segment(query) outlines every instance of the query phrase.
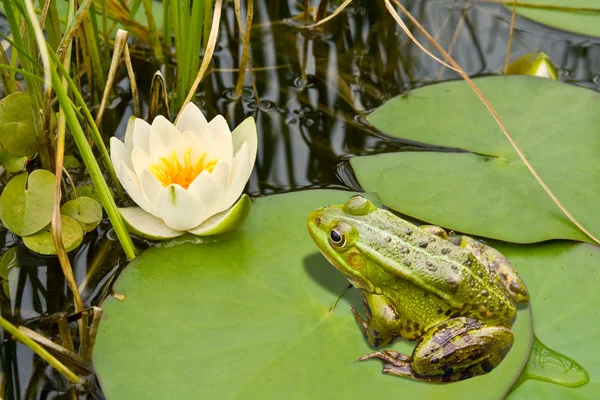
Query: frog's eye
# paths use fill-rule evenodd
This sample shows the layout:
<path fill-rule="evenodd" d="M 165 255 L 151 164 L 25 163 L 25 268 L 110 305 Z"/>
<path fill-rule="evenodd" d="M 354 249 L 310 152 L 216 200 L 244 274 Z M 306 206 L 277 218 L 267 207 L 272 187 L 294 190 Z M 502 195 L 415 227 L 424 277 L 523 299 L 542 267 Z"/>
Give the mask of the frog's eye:
<path fill-rule="evenodd" d="M 333 246 L 340 247 L 344 246 L 345 242 L 345 236 L 343 232 L 338 228 L 335 228 L 330 231 L 330 241 Z"/>

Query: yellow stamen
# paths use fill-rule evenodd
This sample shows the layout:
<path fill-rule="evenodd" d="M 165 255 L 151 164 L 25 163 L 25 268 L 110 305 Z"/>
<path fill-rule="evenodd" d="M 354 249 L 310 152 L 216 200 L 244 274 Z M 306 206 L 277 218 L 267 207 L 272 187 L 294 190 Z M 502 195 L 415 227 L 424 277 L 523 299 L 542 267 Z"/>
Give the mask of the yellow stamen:
<path fill-rule="evenodd" d="M 170 156 L 164 157 L 160 157 L 158 163 L 153 164 L 148 167 L 149 170 L 161 183 L 165 187 L 171 184 L 177 184 L 186 189 L 201 172 L 205 170 L 212 174 L 218 160 L 214 160 L 204 163 L 206 157 L 206 153 L 202 153 L 198 158 L 194 164 L 191 160 L 191 150 L 189 147 L 184 153 L 182 166 L 174 150 Z"/>

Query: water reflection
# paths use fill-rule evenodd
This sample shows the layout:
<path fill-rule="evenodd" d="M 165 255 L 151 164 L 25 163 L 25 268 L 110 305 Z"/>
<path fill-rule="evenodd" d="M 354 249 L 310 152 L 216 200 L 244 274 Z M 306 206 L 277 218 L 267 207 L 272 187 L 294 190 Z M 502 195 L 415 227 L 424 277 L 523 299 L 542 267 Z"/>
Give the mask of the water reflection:
<path fill-rule="evenodd" d="M 221 113 L 233 127 L 250 115 L 255 116 L 259 135 L 259 146 L 256 166 L 248 185 L 249 193 L 258 196 L 307 188 L 327 187 L 360 190 L 347 161 L 353 155 L 397 151 L 418 151 L 428 148 L 420 144 L 391 138 L 367 124 L 365 115 L 395 95 L 412 96 L 415 88 L 441 80 L 458 79 L 458 74 L 437 64 L 408 39 L 389 15 L 382 1 L 356 0 L 341 14 L 320 28 L 298 30 L 297 25 L 306 23 L 292 18 L 302 14 L 304 1 L 281 1 L 255 0 L 251 42 L 251 60 L 241 96 L 236 98 L 235 90 L 242 47 L 233 8 L 224 9 L 221 30 L 210 73 L 201 84 L 195 101 L 210 118 Z M 504 66 L 510 13 L 500 5 L 449 1 L 407 1 L 407 7 L 456 59 L 471 76 L 499 73 Z M 56 259 L 34 256 L 20 244 L 18 273 L 9 297 L 1 300 L 2 315 L 35 329 L 39 317 L 71 309 L 71 299 Z M 513 43 L 513 58 L 536 49 L 546 52 L 561 72 L 561 79 L 600 91 L 600 41 L 551 29 L 518 17 Z M 71 258 L 86 304 L 96 305 L 105 296 L 117 272 L 124 264 L 120 248 L 113 238 L 108 224 L 104 223 L 92 234 L 86 235 L 85 242 Z M 7 398 L 64 398 L 64 382 L 53 370 L 40 363 L 27 348 L 10 340 L 2 340 L 1 355 Z M 121 96 L 113 101 L 103 123 L 104 132 L 122 137 L 132 109 L 129 82 L 124 77 L 119 83 Z M 147 99 L 154 67 L 136 69 L 142 97 Z M 103 398 L 92 376 L 89 392 L 80 392 L 80 398 Z M 3 251 L 14 244 L 15 238 L 4 231 Z M 174 83 L 173 64 L 163 69 L 168 83 Z M 422 34 L 414 33 L 419 41 L 427 43 Z"/>

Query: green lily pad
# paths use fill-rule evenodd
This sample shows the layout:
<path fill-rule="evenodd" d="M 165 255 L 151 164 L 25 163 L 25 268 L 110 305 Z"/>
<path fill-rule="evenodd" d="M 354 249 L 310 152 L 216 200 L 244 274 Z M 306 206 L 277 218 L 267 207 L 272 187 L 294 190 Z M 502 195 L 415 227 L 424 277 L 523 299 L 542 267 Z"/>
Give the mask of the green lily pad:
<path fill-rule="evenodd" d="M 48 255 L 52 255 L 57 254 L 52 235 L 51 224 L 49 224 L 43 229 L 31 235 L 23 237 L 23 243 L 31 250 L 39 254 Z M 83 230 L 80 224 L 74 219 L 66 215 L 61 215 L 62 223 L 62 240 L 66 251 L 68 252 L 78 247 L 81 243 L 83 239 Z"/>
<path fill-rule="evenodd" d="M 352 158 L 351 164 L 363 189 L 378 193 L 385 205 L 405 214 L 457 231 L 519 243 L 528 243 L 557 238 L 580 240 L 589 240 L 567 218 L 552 201 L 524 165 L 485 107 L 462 80 L 428 86 L 414 91 L 407 97 L 397 97 L 387 102 L 369 116 L 369 121 L 379 129 L 392 136 L 439 146 L 460 148 L 476 153 L 402 152 Z M 515 141 L 542 178 L 571 213 L 590 230 L 600 236 L 600 185 L 600 165 L 597 160 L 600 149 L 600 136 L 597 128 L 600 124 L 600 93 L 551 80 L 525 76 L 480 78 L 474 81 L 495 108 Z"/>
<path fill-rule="evenodd" d="M 34 171 L 30 174 L 27 172 L 17 175 L 10 180 L 0 195 L 0 218 L 5 226 L 11 231 L 17 235 L 22 236 L 28 236 L 42 229 L 51 221 L 54 203 L 55 181 L 55 176 L 50 171 L 40 169 Z"/>
<path fill-rule="evenodd" d="M 594 36 L 600 36 L 600 3 L 596 0 L 537 0 L 526 2 L 542 6 L 547 6 L 550 8 L 528 8 L 521 5 L 517 6 L 517 13 L 522 16 L 543 24 L 553 27 L 585 35 Z M 557 9 L 557 7 L 564 7 L 564 10 Z M 506 5 L 512 10 L 511 4 Z M 576 11 L 577 7 L 584 10 Z"/>
<path fill-rule="evenodd" d="M 0 145 L 0 163 L 8 172 L 13 173 L 20 172 L 25 168 L 27 161 L 27 156 L 15 156 L 11 154 L 4 149 Z"/>
<path fill-rule="evenodd" d="M 304 399 L 309 398 L 379 399 L 414 398 L 436 398 L 464 400 L 466 395 L 479 399 L 502 399 L 519 374 L 528 356 L 531 343 L 531 316 L 528 308 L 521 309 L 513 329 L 516 341 L 507 357 L 498 368 L 487 375 L 447 385 L 430 384 L 383 375 L 379 361 L 352 362 L 372 350 L 366 343 L 348 307 L 349 303 L 362 308 L 359 292 L 351 290 L 331 309 L 348 284 L 347 280 L 323 258 L 308 235 L 305 222 L 311 211 L 324 205 L 343 203 L 351 196 L 349 192 L 319 190 L 299 192 L 256 199 L 247 221 L 231 239 L 214 243 L 188 244 L 147 250 L 127 267 L 116 283 L 115 290 L 127 297 L 122 302 L 110 297 L 103 304 L 104 314 L 94 352 L 94 364 L 107 398 L 122 399 L 143 397 L 147 399 L 182 398 Z M 392 348 L 409 353 L 414 345 L 400 340 Z"/>
<path fill-rule="evenodd" d="M 61 208 L 61 213 L 71 217 L 79 223 L 85 232 L 88 232 L 96 228 L 102 219 L 102 206 L 95 200 L 88 197 L 81 196 L 75 199 L 67 201 Z"/>
<path fill-rule="evenodd" d="M 38 146 L 31 105 L 28 94 L 21 92 L 17 92 L 7 96 L 0 101 L 0 144 L 6 151 L 15 156 L 33 156 L 37 151 Z"/>
<path fill-rule="evenodd" d="M 506 400 L 542 399 L 546 400 L 593 399 L 600 393 L 600 359 L 595 351 L 598 347 L 598 334 L 600 330 L 600 295 L 598 291 L 600 284 L 600 248 L 580 243 L 554 242 L 525 246 L 502 244 L 494 242 L 490 244 L 507 256 L 516 267 L 531 293 L 531 305 L 534 316 L 534 328 L 536 336 L 553 351 L 544 350 L 538 361 L 542 366 L 537 373 L 552 377 L 554 381 L 563 380 L 567 383 L 581 383 L 581 372 L 574 368 L 561 354 L 572 359 L 583 367 L 589 375 L 589 382 L 583 386 L 574 388 L 562 386 L 548 382 L 530 379 L 521 384 Z"/>

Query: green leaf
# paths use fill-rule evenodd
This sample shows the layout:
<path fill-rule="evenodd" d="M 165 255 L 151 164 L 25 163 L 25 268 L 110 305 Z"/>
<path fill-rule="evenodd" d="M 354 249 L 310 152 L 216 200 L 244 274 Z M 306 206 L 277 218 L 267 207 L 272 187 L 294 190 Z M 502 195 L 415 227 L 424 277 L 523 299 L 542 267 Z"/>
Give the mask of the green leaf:
<path fill-rule="evenodd" d="M 15 156 L 32 156 L 36 154 L 38 145 L 34 124 L 31 104 L 28 94 L 23 92 L 17 92 L 7 96 L 0 101 L 0 144 L 6 151 Z"/>
<path fill-rule="evenodd" d="M 13 173 L 19 172 L 23 170 L 27 162 L 27 156 L 15 156 L 9 153 L 4 149 L 0 146 L 0 163 L 8 172 Z"/>
<path fill-rule="evenodd" d="M 575 382 L 581 379 L 575 368 L 570 369 L 568 362 L 561 354 L 565 355 L 580 364 L 589 374 L 590 381 L 582 387 L 571 388 L 537 380 L 527 380 L 510 395 L 506 400 L 537 399 L 551 400 L 594 399 L 600 392 L 600 359 L 595 351 L 598 347 L 598 334 L 600 330 L 600 296 L 598 292 L 600 285 L 600 248 L 580 243 L 554 242 L 525 246 L 502 244 L 493 241 L 490 245 L 495 247 L 510 259 L 517 269 L 531 294 L 531 306 L 534 316 L 534 327 L 536 335 L 543 343 L 555 352 L 543 352 L 538 361 L 544 374 L 552 377 L 556 380 L 563 379 L 567 382 Z"/>
<path fill-rule="evenodd" d="M 395 97 L 369 116 L 369 121 L 380 130 L 392 136 L 439 146 L 461 148 L 475 153 L 404 152 L 352 158 L 351 164 L 363 189 L 378 193 L 385 205 L 405 214 L 457 231 L 514 242 L 527 243 L 557 238 L 588 240 L 561 212 L 524 165 L 485 107 L 462 80 L 428 86 L 414 91 L 407 97 Z M 600 144 L 598 129 L 600 125 L 600 96 L 597 92 L 550 80 L 524 76 L 480 78 L 474 81 L 495 108 L 515 141 L 542 178 L 571 213 L 591 231 L 600 234 L 600 186 L 600 165 L 597 161 Z"/>
<path fill-rule="evenodd" d="M 51 224 L 49 224 L 43 229 L 29 236 L 24 236 L 23 239 L 24 244 L 31 250 L 37 253 L 45 255 L 52 255 L 57 254 L 52 235 Z M 61 215 L 62 223 L 62 240 L 66 251 L 68 252 L 78 247 L 82 243 L 84 233 L 80 224 L 74 219 L 66 215 Z"/>
<path fill-rule="evenodd" d="M 10 295 L 10 290 L 9 279 L 11 274 L 10 269 L 19 267 L 17 252 L 18 251 L 17 247 L 11 247 L 3 254 L 0 260 L 0 282 L 2 283 L 2 287 L 5 294 L 8 298 Z"/>
<path fill-rule="evenodd" d="M 127 296 L 124 301 L 108 298 L 102 305 L 105 317 L 101 323 L 94 353 L 94 364 L 101 380 L 103 390 L 108 398 L 123 399 L 139 397 L 141 387 L 145 399 L 184 398 L 302 399 L 311 398 L 334 399 L 361 399 L 432 398 L 465 400 L 465 393 L 476 399 L 501 399 L 517 377 L 529 353 L 531 336 L 531 319 L 528 308 L 521 309 L 513 329 L 517 340 L 507 357 L 498 368 L 488 375 L 448 385 L 430 384 L 382 375 L 380 361 L 353 362 L 359 357 L 371 351 L 348 308 L 349 303 L 362 308 L 361 298 L 354 289 L 345 294 L 330 313 L 331 308 L 349 283 L 318 251 L 307 232 L 306 221 L 310 211 L 325 205 L 343 203 L 353 194 L 349 192 L 318 190 L 256 198 L 247 221 L 231 239 L 214 243 L 188 244 L 148 250 L 133 261 L 118 280 L 115 290 Z M 392 348 L 409 353 L 414 345 L 400 340 Z"/>
<path fill-rule="evenodd" d="M 558 7 L 565 7 L 564 10 L 536 8 L 528 8 L 519 4 L 517 8 L 517 13 L 522 16 L 529 18 L 537 22 L 557 28 L 581 34 L 593 36 L 600 36 L 600 3 L 596 0 L 541 0 L 529 1 L 523 3 L 530 3 L 543 6 Z M 588 10 L 583 10 L 577 11 L 576 8 L 587 8 Z M 512 8 L 509 1 L 508 7 Z"/>
<path fill-rule="evenodd" d="M 0 196 L 0 218 L 5 226 L 11 231 L 17 235 L 22 236 L 28 236 L 42 229 L 51 221 L 54 203 L 55 177 L 52 173 L 46 170 L 41 169 L 33 171 L 30 175 L 26 172 L 13 177 L 8 183 Z"/>
<path fill-rule="evenodd" d="M 88 197 L 81 196 L 76 199 L 68 201 L 61 207 L 61 213 L 70 217 L 77 221 L 86 233 L 96 228 L 102 219 L 102 206 L 95 200 Z"/>

